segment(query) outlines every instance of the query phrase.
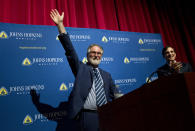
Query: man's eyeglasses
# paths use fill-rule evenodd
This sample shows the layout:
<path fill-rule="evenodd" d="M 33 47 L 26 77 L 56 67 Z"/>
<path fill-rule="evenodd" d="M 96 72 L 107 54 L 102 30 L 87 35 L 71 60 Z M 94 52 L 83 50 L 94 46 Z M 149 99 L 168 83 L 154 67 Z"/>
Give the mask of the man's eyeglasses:
<path fill-rule="evenodd" d="M 90 53 L 94 55 L 97 54 L 98 55 L 102 55 L 102 53 L 100 52 L 91 51 Z"/>

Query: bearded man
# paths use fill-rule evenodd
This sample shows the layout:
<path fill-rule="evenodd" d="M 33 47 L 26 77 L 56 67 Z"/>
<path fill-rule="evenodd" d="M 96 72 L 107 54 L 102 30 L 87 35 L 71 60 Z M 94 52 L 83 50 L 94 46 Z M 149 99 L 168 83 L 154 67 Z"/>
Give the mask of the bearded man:
<path fill-rule="evenodd" d="M 98 106 L 99 107 L 111 101 L 115 98 L 115 93 L 119 93 L 118 92 L 110 74 L 110 73 L 107 72 L 99 68 L 98 65 L 100 64 L 103 53 L 104 52 L 102 47 L 96 44 L 93 44 L 88 47 L 87 54 L 87 58 L 88 62 L 85 64 L 80 61 L 74 48 L 67 32 L 63 24 L 64 15 L 63 11 L 61 16 L 58 11 L 55 9 L 56 10 L 51 10 L 50 15 L 51 19 L 52 19 L 58 28 L 59 32 L 59 36 L 58 37 L 66 53 L 65 54 L 75 78 L 74 86 L 72 90 L 68 100 L 69 104 L 69 110 L 68 114 L 71 119 L 75 119 L 80 125 L 80 130 L 83 131 L 99 131 Z"/>

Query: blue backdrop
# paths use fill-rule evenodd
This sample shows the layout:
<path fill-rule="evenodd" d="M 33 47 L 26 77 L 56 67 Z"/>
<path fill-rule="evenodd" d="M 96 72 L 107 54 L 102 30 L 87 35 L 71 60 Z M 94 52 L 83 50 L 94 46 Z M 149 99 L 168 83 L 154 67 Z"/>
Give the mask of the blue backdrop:
<path fill-rule="evenodd" d="M 16 24 L 0 23 L 0 61 L 1 59 L 0 69 L 0 131 L 7 131 L 15 130 L 26 131 L 30 131 L 41 130 L 54 131 L 57 125 L 56 121 L 50 121 L 39 112 L 33 104 L 30 95 L 30 90 L 33 89 L 37 91 L 40 95 L 40 101 L 53 107 L 58 107 L 61 101 L 67 101 L 67 100 L 73 86 L 74 78 L 65 56 L 65 52 L 58 39 L 57 40 L 58 31 L 55 26 L 48 26 L 28 25 Z M 163 47 L 161 36 L 160 34 L 126 32 L 96 29 L 76 28 L 67 28 L 71 39 L 81 61 L 86 62 L 86 54 L 87 48 L 90 44 L 95 43 L 100 44 L 104 49 L 104 53 L 100 67 L 109 72 L 110 72 L 116 85 L 123 94 L 130 92 L 138 88 L 146 82 L 148 76 L 164 63 L 164 61 L 161 55 L 161 51 Z M 52 117 L 56 115 L 65 115 L 62 113 L 56 112 L 48 114 Z M 158 77 L 154 76 L 150 79 L 153 80 Z"/>

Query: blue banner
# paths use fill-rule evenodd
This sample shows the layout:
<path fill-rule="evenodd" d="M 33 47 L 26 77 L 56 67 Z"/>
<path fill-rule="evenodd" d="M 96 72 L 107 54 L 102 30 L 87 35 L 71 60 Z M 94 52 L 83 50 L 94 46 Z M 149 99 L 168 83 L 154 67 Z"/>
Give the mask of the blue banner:
<path fill-rule="evenodd" d="M 58 29 L 54 26 L 50 26 L 28 25 L 16 24 L 0 23 L 0 58 L 1 62 L 0 69 L 0 102 L 1 106 L 0 111 L 0 119 L 1 131 L 9 131 L 14 130 L 27 131 L 43 130 L 52 131 L 56 130 L 57 122 L 51 117 L 62 116 L 66 113 L 57 111 L 47 112 L 48 118 L 42 115 L 36 108 L 31 99 L 30 90 L 35 90 L 40 96 L 40 102 L 47 105 L 48 108 L 57 109 L 63 101 L 67 101 L 74 84 L 74 78 L 66 58 L 64 50 L 58 39 Z M 105 70 L 111 73 L 113 79 L 117 87 L 124 94 L 128 93 L 138 88 L 142 85 L 146 83 L 148 76 L 164 63 L 161 53 L 163 46 L 161 36 L 160 34 L 127 32 L 106 30 L 97 29 L 75 28 L 66 27 L 67 30 L 80 59 L 84 63 L 88 62 L 86 56 L 88 46 L 93 43 L 101 45 L 104 49 L 104 53 L 100 67 Z M 155 80 L 158 76 L 153 76 L 150 80 Z"/>

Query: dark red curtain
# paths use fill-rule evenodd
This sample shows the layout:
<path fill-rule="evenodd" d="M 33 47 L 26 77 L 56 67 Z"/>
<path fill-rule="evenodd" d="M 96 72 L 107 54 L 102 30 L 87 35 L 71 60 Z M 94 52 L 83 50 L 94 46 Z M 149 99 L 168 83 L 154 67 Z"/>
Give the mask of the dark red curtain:
<path fill-rule="evenodd" d="M 177 53 L 178 60 L 191 63 L 195 70 L 195 55 L 194 44 L 195 40 L 194 15 L 194 9 L 193 4 L 191 0 L 0 0 L 0 22 L 11 23 L 23 24 L 44 25 L 54 25 L 52 21 L 49 16 L 50 9 L 57 9 L 61 12 L 64 11 L 65 15 L 64 26 L 69 27 L 92 28 L 114 30 L 135 32 L 154 33 L 160 33 L 162 36 L 164 46 L 169 45 L 174 47 Z"/>

